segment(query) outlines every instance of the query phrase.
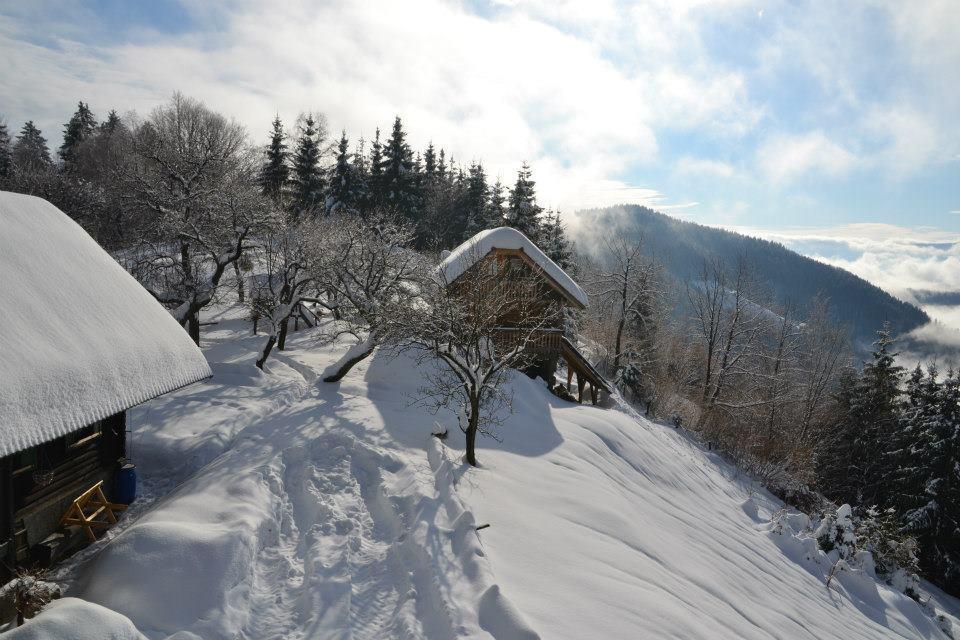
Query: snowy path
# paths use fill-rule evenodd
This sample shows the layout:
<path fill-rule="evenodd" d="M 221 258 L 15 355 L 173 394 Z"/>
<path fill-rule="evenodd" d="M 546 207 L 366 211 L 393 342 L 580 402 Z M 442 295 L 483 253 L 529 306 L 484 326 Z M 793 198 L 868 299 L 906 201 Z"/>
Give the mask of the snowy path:
<path fill-rule="evenodd" d="M 392 399 L 376 408 L 368 396 L 383 388 L 362 363 L 351 383 L 334 385 L 318 382 L 318 375 L 340 350 L 317 350 L 309 336 L 293 336 L 288 350 L 271 359 L 267 375 L 254 371 L 236 347 L 258 341 L 241 335 L 216 341 L 206 351 L 217 356 L 214 381 L 151 404 L 140 413 L 136 443 L 155 501 L 140 503 L 140 515 L 112 531 L 109 544 L 97 543 L 60 576 L 67 581 L 79 574 L 69 592 L 123 614 L 148 638 L 230 639 L 401 638 L 440 640 L 465 637 L 528 637 L 517 613 L 507 612 L 507 635 L 482 630 L 478 616 L 482 608 L 497 619 L 507 605 L 493 583 L 469 515 L 452 496 L 452 472 L 429 435 L 431 422 Z M 416 427 L 421 445 L 412 451 L 385 435 L 388 427 Z"/>

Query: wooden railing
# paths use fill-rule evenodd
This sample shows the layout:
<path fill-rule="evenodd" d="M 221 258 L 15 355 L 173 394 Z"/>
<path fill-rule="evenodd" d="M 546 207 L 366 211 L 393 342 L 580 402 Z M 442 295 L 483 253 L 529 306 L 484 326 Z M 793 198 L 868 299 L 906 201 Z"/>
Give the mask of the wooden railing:
<path fill-rule="evenodd" d="M 562 346 L 563 334 L 562 329 L 535 329 L 504 327 L 497 330 L 496 342 L 501 346 L 509 349 L 523 341 L 529 339 L 526 351 L 541 354 L 559 354 Z"/>

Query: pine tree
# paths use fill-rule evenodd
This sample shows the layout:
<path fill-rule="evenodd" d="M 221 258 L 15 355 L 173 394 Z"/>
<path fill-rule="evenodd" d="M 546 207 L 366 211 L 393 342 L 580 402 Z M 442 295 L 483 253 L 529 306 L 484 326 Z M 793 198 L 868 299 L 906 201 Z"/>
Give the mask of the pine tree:
<path fill-rule="evenodd" d="M 361 197 L 356 169 L 352 161 L 348 140 L 345 131 L 343 131 L 338 146 L 336 162 L 331 172 L 327 201 L 327 209 L 330 213 L 343 212 L 355 213 L 359 209 Z"/>
<path fill-rule="evenodd" d="M 431 141 L 424 155 L 424 172 L 428 180 L 433 178 L 435 176 L 437 169 L 437 158 L 433 143 Z"/>
<path fill-rule="evenodd" d="M 301 127 L 292 161 L 292 204 L 294 215 L 300 215 L 307 213 L 315 214 L 322 208 L 325 188 L 324 176 L 320 166 L 322 135 L 312 114 L 307 114 Z"/>
<path fill-rule="evenodd" d="M 840 374 L 829 417 L 825 422 L 817 438 L 819 449 L 815 458 L 816 473 L 818 480 L 819 490 L 827 497 L 839 503 L 848 502 L 857 495 L 857 488 L 853 476 L 853 458 L 857 455 L 854 449 L 854 440 L 859 426 L 855 421 L 854 407 L 859 390 L 860 378 L 854 368 L 850 367 L 843 370 Z"/>
<path fill-rule="evenodd" d="M 356 180 L 355 187 L 355 191 L 356 205 L 359 213 L 364 214 L 372 208 L 372 198 L 369 184 L 370 176 L 366 160 L 365 147 L 365 142 L 362 137 L 358 142 L 352 157 L 352 169 Z"/>
<path fill-rule="evenodd" d="M 11 142 L 10 137 L 6 123 L 0 121 L 0 179 L 6 178 L 9 175 L 12 162 L 11 147 Z"/>
<path fill-rule="evenodd" d="M 952 371 L 942 383 L 937 383 L 935 369 L 928 376 L 922 387 L 920 403 L 912 413 L 911 423 L 914 428 L 911 465 L 901 477 L 909 480 L 900 485 L 910 492 L 901 499 L 905 531 L 917 540 L 921 567 L 927 575 L 954 595 L 960 592 L 960 380 Z"/>
<path fill-rule="evenodd" d="M 524 163 L 519 171 L 516 183 L 510 194 L 507 215 L 507 223 L 523 233 L 534 243 L 539 242 L 540 228 L 540 215 L 542 208 L 536 203 L 535 183 L 532 179 L 532 173 L 528 164 Z"/>
<path fill-rule="evenodd" d="M 371 148 L 369 167 L 368 189 L 369 193 L 368 202 L 368 209 L 378 208 L 383 206 L 385 200 L 384 191 L 383 168 L 384 164 L 383 153 L 383 149 L 380 139 L 380 131 L 378 127 L 375 132 L 375 136 Z"/>
<path fill-rule="evenodd" d="M 417 181 L 412 150 L 407 143 L 400 116 L 395 118 L 391 135 L 383 149 L 383 188 L 384 206 L 392 212 L 414 221 L 419 218 L 419 200 L 417 190 Z"/>
<path fill-rule="evenodd" d="M 108 118 L 99 125 L 100 133 L 103 135 L 112 136 L 121 125 L 121 119 L 115 110 L 111 110 L 108 114 Z"/>
<path fill-rule="evenodd" d="M 437 165 L 437 171 L 436 171 L 438 179 L 442 180 L 446 180 L 447 176 L 447 166 L 444 149 L 440 148 L 439 157 Z"/>
<path fill-rule="evenodd" d="M 488 224 L 490 228 L 494 228 L 502 226 L 506 223 L 506 210 L 505 206 L 506 198 L 504 194 L 505 189 L 501 181 L 498 179 L 491 188 L 490 193 L 488 207 Z"/>
<path fill-rule="evenodd" d="M 46 140 L 39 129 L 34 125 L 33 121 L 28 121 L 24 125 L 13 147 L 12 154 L 13 166 L 21 170 L 34 171 L 52 166 L 52 162 Z"/>
<path fill-rule="evenodd" d="M 68 171 L 73 170 L 80 145 L 94 133 L 97 127 L 97 122 L 87 104 L 81 101 L 76 111 L 68 122 L 64 126 L 64 139 L 59 151 L 59 155 Z"/>
<path fill-rule="evenodd" d="M 260 182 L 262 194 L 270 198 L 277 204 L 281 203 L 284 191 L 290 179 L 290 169 L 288 165 L 289 152 L 285 141 L 287 136 L 283 129 L 282 122 L 277 114 L 272 124 L 272 129 L 270 133 L 270 141 L 266 149 L 264 161 L 260 171 Z"/>
<path fill-rule="evenodd" d="M 467 181 L 464 208 L 465 220 L 462 240 L 465 240 L 488 228 L 488 203 L 489 191 L 484 170 L 481 163 L 476 162 L 470 165 Z"/>
<path fill-rule="evenodd" d="M 876 506 L 887 507 L 892 499 L 887 466 L 888 453 L 895 447 L 894 440 L 902 409 L 900 384 L 903 378 L 904 368 L 896 364 L 896 353 L 890 352 L 893 342 L 889 325 L 885 325 L 878 333 L 872 360 L 865 363 L 851 408 L 851 421 L 857 428 L 853 438 L 854 451 L 859 453 L 853 458 L 853 476 L 856 493 L 855 503 L 865 507 Z"/>
<path fill-rule="evenodd" d="M 559 214 L 553 211 L 548 211 L 542 227 L 540 247 L 550 258 L 562 268 L 566 269 L 571 268 L 573 252 L 571 244 L 566 235 L 566 231 Z"/>

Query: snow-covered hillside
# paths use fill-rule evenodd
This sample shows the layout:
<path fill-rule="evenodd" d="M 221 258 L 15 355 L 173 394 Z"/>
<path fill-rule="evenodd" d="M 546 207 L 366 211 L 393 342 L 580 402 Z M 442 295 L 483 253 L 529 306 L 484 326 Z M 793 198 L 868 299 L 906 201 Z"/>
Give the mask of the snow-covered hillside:
<path fill-rule="evenodd" d="M 915 602 L 868 578 L 845 573 L 825 587 L 828 566 L 806 558 L 793 540 L 774 532 L 769 519 L 781 506 L 721 460 L 669 427 L 651 423 L 622 410 L 573 405 L 553 397 L 541 383 L 516 375 L 512 382 L 516 410 L 500 431 L 502 442 L 484 438 L 480 444 L 481 469 L 468 469 L 459 460 L 462 440 L 451 415 L 432 416 L 411 403 L 422 381 L 411 359 L 377 354 L 335 385 L 319 381 L 317 376 L 347 345 L 320 348 L 308 332 L 297 333 L 262 373 L 252 365 L 262 338 L 252 337 L 239 309 L 227 308 L 208 319 L 220 321 L 205 336 L 204 348 L 215 377 L 134 410 L 130 452 L 139 465 L 146 495 L 106 537 L 62 567 L 54 577 L 68 585 L 67 597 L 12 634 L 10 638 L 174 638 L 178 640 L 252 638 L 828 638 L 941 638 L 937 625 Z M 445 443 L 431 436 L 435 419 L 451 430 Z M 956 603 L 940 594 L 941 603 L 951 609 Z"/>

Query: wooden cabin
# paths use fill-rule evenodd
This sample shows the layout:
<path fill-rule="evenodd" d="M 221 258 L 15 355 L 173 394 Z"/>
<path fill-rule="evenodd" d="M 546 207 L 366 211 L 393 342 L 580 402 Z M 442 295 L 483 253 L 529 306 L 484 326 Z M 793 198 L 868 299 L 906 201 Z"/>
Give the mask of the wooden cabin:
<path fill-rule="evenodd" d="M 18 568 L 52 560 L 49 542 L 71 504 L 99 482 L 109 499 L 117 466 L 126 454 L 126 411 L 132 406 L 212 375 L 204 356 L 173 317 L 76 223 L 50 203 L 36 197 L 0 192 L 0 489 L 0 578 L 7 578 Z"/>
<path fill-rule="evenodd" d="M 581 309 L 588 307 L 589 300 L 582 288 L 560 267 L 520 231 L 509 227 L 502 227 L 481 232 L 452 251 L 442 261 L 439 269 L 448 286 L 454 287 L 469 274 L 478 269 L 488 269 L 497 274 L 497 278 L 511 281 L 531 297 L 534 308 L 531 314 L 537 318 L 536 331 L 531 349 L 534 357 L 528 372 L 542 377 L 553 385 L 555 373 L 562 363 L 565 372 L 566 390 L 572 394 L 575 380 L 577 401 L 583 402 L 585 389 L 594 405 L 598 403 L 601 392 L 610 394 L 610 386 L 577 348 L 575 336 L 568 335 L 565 328 L 564 308 Z M 517 325 L 517 320 L 507 310 L 501 321 L 506 342 L 516 342 L 516 333 L 529 331 Z"/>

